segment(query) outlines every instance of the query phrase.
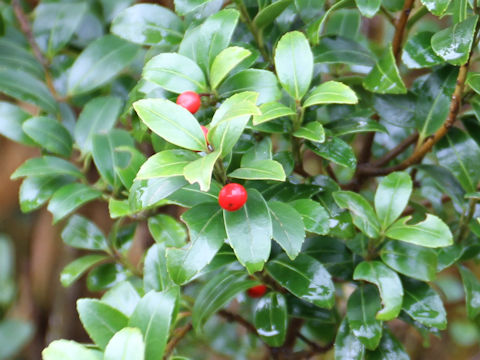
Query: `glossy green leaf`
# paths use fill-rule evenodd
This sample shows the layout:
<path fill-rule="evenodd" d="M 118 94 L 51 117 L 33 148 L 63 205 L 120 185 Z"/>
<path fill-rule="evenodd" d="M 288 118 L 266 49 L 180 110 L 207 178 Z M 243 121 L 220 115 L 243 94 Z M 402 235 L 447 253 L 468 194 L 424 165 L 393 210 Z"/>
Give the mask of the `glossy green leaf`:
<path fill-rule="evenodd" d="M 446 61 L 454 65 L 463 65 L 468 61 L 473 42 L 474 31 L 478 20 L 478 16 L 472 16 L 465 20 L 450 27 L 440 31 L 433 35 L 431 41 L 432 47 L 436 54 Z"/>
<path fill-rule="evenodd" d="M 89 299 L 86 298 L 77 300 L 77 308 L 81 322 L 92 340 L 102 349 L 106 347 L 111 338 L 128 324 L 128 318 L 123 313 L 96 299 Z"/>
<path fill-rule="evenodd" d="M 377 189 L 375 196 L 375 209 L 381 225 L 381 229 L 385 229 L 389 226 L 401 215 L 408 203 L 413 188 L 413 184 L 409 174 L 405 172 L 394 172 L 382 179 Z"/>
<path fill-rule="evenodd" d="M 218 90 L 219 94 L 222 98 L 227 98 L 239 92 L 248 91 L 254 91 L 259 93 L 257 104 L 261 104 L 276 101 L 281 97 L 281 93 L 277 77 L 270 71 L 258 69 L 248 69 L 239 72 L 226 79 L 220 86 Z"/>
<path fill-rule="evenodd" d="M 274 2 L 259 11 L 253 20 L 253 22 L 258 29 L 263 29 L 272 23 L 288 6 L 292 4 L 293 0 L 280 0 L 275 2 Z"/>
<path fill-rule="evenodd" d="M 148 217 L 148 227 L 151 234 L 154 239 L 157 243 L 164 243 L 168 246 L 180 247 L 185 243 L 186 237 L 186 231 L 184 227 L 172 217 L 168 215 L 164 214 L 157 214 L 159 215 Z"/>
<path fill-rule="evenodd" d="M 471 270 L 464 266 L 459 266 L 459 270 L 462 277 L 463 284 L 465 293 L 465 300 L 466 304 L 467 314 L 470 319 L 475 320 L 480 313 L 480 305 L 478 301 L 480 294 L 480 282 L 475 274 Z"/>
<path fill-rule="evenodd" d="M 379 10 L 382 2 L 381 0 L 356 0 L 356 3 L 358 8 L 362 14 L 362 15 L 367 17 L 370 18 L 374 16 Z"/>
<path fill-rule="evenodd" d="M 60 281 L 64 287 L 69 287 L 77 280 L 87 271 L 92 267 L 107 259 L 107 256 L 103 255 L 89 255 L 78 258 L 66 266 L 62 271 L 60 275 Z"/>
<path fill-rule="evenodd" d="M 30 146 L 35 144 L 29 136 L 23 131 L 22 124 L 32 116 L 19 107 L 15 105 L 5 102 L 0 102 L 0 134 L 16 142 L 26 145 L 30 145 Z"/>
<path fill-rule="evenodd" d="M 205 76 L 202 70 L 194 61 L 187 57 L 176 53 L 163 53 L 154 57 L 147 62 L 143 70 L 143 77 L 149 81 L 154 83 L 171 92 L 177 93 L 181 93 L 185 91 L 207 92 L 207 88 Z"/>
<path fill-rule="evenodd" d="M 186 223 L 189 230 L 190 240 L 190 245 L 183 249 L 169 249 L 167 253 L 167 264 L 170 275 L 175 282 L 180 285 L 185 283 L 191 279 L 207 265 L 209 264 L 215 255 L 224 243 L 227 236 L 222 211 L 217 203 L 204 203 L 196 206 L 186 212 L 182 216 L 182 220 Z"/>
<path fill-rule="evenodd" d="M 329 230 L 329 215 L 325 208 L 317 202 L 310 199 L 300 199 L 294 201 L 290 203 L 297 211 L 301 215 L 304 225 L 306 231 L 321 235 L 327 234 Z"/>
<path fill-rule="evenodd" d="M 253 118 L 253 125 L 258 125 L 278 118 L 286 116 L 290 116 L 295 115 L 295 111 L 288 107 L 280 103 L 276 102 L 271 102 L 263 104 L 259 107 L 261 115 L 255 115 Z"/>
<path fill-rule="evenodd" d="M 102 194 L 101 192 L 87 185 L 79 183 L 73 183 L 62 187 L 55 192 L 52 197 L 47 208 L 53 215 L 53 223 L 56 223 L 74 211 L 81 206 L 95 199 L 99 198 Z"/>
<path fill-rule="evenodd" d="M 144 360 L 145 345 L 144 344 L 142 334 L 140 330 L 136 328 L 124 328 L 113 336 L 113 337 L 108 344 L 105 350 L 104 360 L 117 360 L 121 359 Z"/>
<path fill-rule="evenodd" d="M 22 126 L 23 131 L 40 146 L 44 148 L 49 152 L 69 158 L 72 151 L 72 137 L 65 127 L 57 121 L 48 117 L 33 117 L 24 122 Z"/>
<path fill-rule="evenodd" d="M 151 207 L 157 204 L 162 200 L 187 184 L 187 182 L 182 175 L 176 177 L 162 178 L 146 180 L 135 181 L 130 190 L 128 202 L 129 200 L 130 209 L 135 212 Z"/>
<path fill-rule="evenodd" d="M 382 249 L 380 255 L 384 263 L 401 274 L 420 280 L 427 281 L 431 281 L 435 280 L 437 267 L 437 255 L 435 251 L 431 249 L 399 241 L 389 241 Z"/>
<path fill-rule="evenodd" d="M 139 328 L 142 332 L 145 345 L 145 360 L 151 360 L 162 359 L 164 354 L 172 323 L 172 317 L 176 303 L 178 290 L 174 289 L 168 291 L 160 292 L 151 291 L 144 296 L 139 302 L 129 321 L 128 326 Z"/>
<path fill-rule="evenodd" d="M 386 236 L 398 240 L 426 247 L 435 248 L 448 246 L 453 244 L 453 237 L 451 232 L 447 225 L 438 217 L 427 213 L 427 216 L 425 220 L 416 224 L 408 224 L 411 216 L 401 218 L 388 228 L 386 232 Z"/>
<path fill-rule="evenodd" d="M 166 150 L 158 153 L 150 157 L 142 166 L 137 174 L 137 179 L 146 179 L 162 177 L 178 176 L 183 175 L 183 171 L 186 165 L 199 158 L 198 155 L 190 151 L 178 149 L 173 149 L 171 150 Z"/>
<path fill-rule="evenodd" d="M 93 222 L 82 216 L 75 214 L 68 221 L 62 232 L 61 236 L 64 243 L 72 247 L 90 250 L 108 250 L 108 244 L 104 235 L 101 231 Z"/>
<path fill-rule="evenodd" d="M 345 318 L 340 325 L 339 329 L 336 336 L 334 350 L 335 348 L 335 360 L 361 360 L 364 358 L 365 350 L 364 346 L 356 336 L 352 333 L 350 328 L 348 324 L 347 318 Z"/>
<path fill-rule="evenodd" d="M 404 47 L 402 55 L 402 62 L 410 69 L 419 69 L 427 67 L 431 67 L 442 63 L 443 59 L 438 56 L 433 50 L 431 44 L 431 39 L 434 34 L 433 32 L 420 32 L 409 38 Z"/>
<path fill-rule="evenodd" d="M 148 292 L 152 290 L 157 291 L 163 291 L 168 289 L 173 283 L 167 271 L 166 244 L 162 243 L 163 244 L 155 244 L 148 250 L 144 260 L 143 283 L 145 292 Z"/>
<path fill-rule="evenodd" d="M 212 1 L 213 0 L 174 0 L 175 8 L 176 13 L 183 15 L 196 11 L 198 11 L 205 5 Z"/>
<path fill-rule="evenodd" d="M 218 182 L 212 180 L 211 186 L 209 192 L 202 192 L 197 184 L 191 185 L 190 184 L 183 187 L 167 197 L 167 200 L 184 207 L 189 208 L 202 203 L 218 203 L 218 194 L 220 190 L 220 186 Z"/>
<path fill-rule="evenodd" d="M 35 9 L 35 20 L 33 23 L 33 32 L 35 39 L 39 46 L 46 54 L 50 59 L 68 43 L 81 22 L 84 15 L 88 8 L 87 4 L 80 2 L 68 2 L 66 3 L 41 3 Z"/>
<path fill-rule="evenodd" d="M 402 344 L 392 335 L 388 329 L 384 329 L 384 333 L 381 341 L 379 347 L 375 351 L 366 353 L 365 360 L 410 360 L 409 356 Z"/>
<path fill-rule="evenodd" d="M 138 47 L 124 40 L 111 35 L 107 35 L 96 40 L 88 45 L 77 58 L 69 71 L 68 82 L 68 95 L 77 95 L 91 91 L 105 84 L 111 80 L 134 60 L 138 52 Z"/>
<path fill-rule="evenodd" d="M 40 157 L 31 159 L 26 161 L 11 175 L 11 179 L 16 179 L 22 177 L 32 176 L 57 175 L 68 175 L 77 178 L 83 178 L 84 176 L 76 166 L 69 162 L 60 158 L 49 156 Z"/>
<path fill-rule="evenodd" d="M 453 21 L 456 25 L 457 24 L 467 19 L 469 12 L 469 0 L 460 0 L 452 2 L 453 12 Z"/>
<path fill-rule="evenodd" d="M 50 113 L 56 113 L 58 109 L 58 105 L 45 84 L 35 77 L 28 73 L 21 70 L 0 67 L 0 93 L 4 93 L 14 98 L 37 106 Z"/>
<path fill-rule="evenodd" d="M 330 309 L 335 304 L 334 290 L 334 286 L 330 275 L 322 264 L 310 256 L 303 254 L 299 254 L 295 260 L 290 260 L 285 253 L 268 262 L 266 267 L 269 274 L 281 285 L 293 294 L 298 297 L 317 306 Z"/>
<path fill-rule="evenodd" d="M 478 95 L 480 92 L 480 73 L 476 72 L 469 72 L 467 76 L 466 84 L 469 85 Z"/>
<path fill-rule="evenodd" d="M 287 327 L 287 306 L 285 298 L 281 293 L 271 292 L 259 300 L 255 308 L 254 323 L 258 333 L 261 339 L 270 346 L 279 347 L 284 344 Z"/>
<path fill-rule="evenodd" d="M 353 275 L 354 280 L 362 280 L 370 282 L 378 286 L 382 300 L 383 306 L 382 310 L 377 313 L 376 318 L 379 320 L 387 321 L 396 318 L 400 312 L 402 305 L 403 293 L 404 295 L 402 284 L 397 273 L 390 269 L 379 261 L 364 261 L 357 266 Z"/>
<path fill-rule="evenodd" d="M 193 309 L 192 319 L 193 327 L 199 332 L 210 316 L 229 303 L 237 294 L 246 290 L 253 286 L 258 285 L 258 281 L 246 279 L 244 271 L 231 271 L 224 271 L 219 273 L 209 280 L 202 288 L 196 298 Z"/>
<path fill-rule="evenodd" d="M 48 347 L 42 351 L 42 360 L 103 360 L 103 355 L 101 352 L 87 348 L 87 347 L 74 341 L 66 340 L 57 340 L 50 343 Z"/>
<path fill-rule="evenodd" d="M 132 42 L 143 45 L 152 45 L 179 44 L 183 36 L 183 24 L 180 18 L 167 8 L 153 4 L 137 4 L 120 12 L 112 21 L 111 32 L 120 37 Z"/>
<path fill-rule="evenodd" d="M 315 63 L 341 64 L 362 65 L 371 67 L 375 65 L 375 61 L 372 56 L 372 55 L 364 46 L 353 40 L 339 36 L 333 37 L 323 37 L 319 45 L 314 48 L 314 55 Z"/>
<path fill-rule="evenodd" d="M 275 66 L 278 77 L 283 88 L 296 100 L 301 100 L 309 89 L 313 74 L 313 55 L 306 37 L 301 33 L 297 31 L 286 33 L 279 41 L 275 51 Z"/>
<path fill-rule="evenodd" d="M 354 224 L 366 235 L 372 238 L 377 238 L 380 234 L 381 225 L 372 207 L 364 197 L 356 193 L 348 191 L 340 191 L 332 194 L 336 202 L 341 208 L 345 208 L 349 210 L 352 216 Z"/>
<path fill-rule="evenodd" d="M 259 160 L 250 162 L 228 174 L 229 177 L 241 179 L 252 180 L 264 180 L 285 181 L 286 175 L 283 166 L 275 160 Z"/>
<path fill-rule="evenodd" d="M 399 73 L 391 46 L 387 51 L 363 81 L 363 86 L 368 90 L 375 93 L 386 94 L 404 94 L 408 92 Z"/>
<path fill-rule="evenodd" d="M 365 286 L 359 286 L 348 299 L 347 308 L 347 315 L 348 321 L 351 331 L 362 343 L 367 349 L 372 350 L 376 349 L 380 342 L 382 335 L 382 321 L 377 320 L 376 317 L 377 312 L 381 309 L 381 304 L 378 292 L 374 286 L 367 285 Z"/>
<path fill-rule="evenodd" d="M 78 120 L 75 125 L 74 136 L 76 142 L 79 146 L 83 154 L 87 153 L 92 151 L 92 140 L 94 135 L 100 133 L 107 133 L 112 129 L 116 122 L 121 110 L 122 102 L 119 98 L 112 96 L 107 96 L 103 97 L 96 97 L 87 102 L 79 116 Z"/>
<path fill-rule="evenodd" d="M 198 183 L 201 191 L 209 191 L 212 178 L 212 174 L 216 161 L 219 159 L 220 153 L 219 149 L 190 163 L 184 168 L 183 173 L 186 180 L 191 184 Z"/>
<path fill-rule="evenodd" d="M 428 327 L 434 327 L 441 330 L 445 329 L 447 325 L 447 315 L 441 298 L 428 284 L 412 280 L 405 280 L 403 283 L 405 293 L 403 303 L 403 309 L 411 318 Z"/>
<path fill-rule="evenodd" d="M 421 0 L 422 3 L 427 7 L 430 12 L 437 16 L 442 16 L 448 8 L 452 0 Z"/>
<path fill-rule="evenodd" d="M 210 73 L 210 83 L 212 88 L 216 89 L 218 86 L 230 72 L 233 69 L 252 53 L 250 51 L 241 47 L 235 47 L 229 47 L 220 52 L 214 60 L 211 66 Z"/>
<path fill-rule="evenodd" d="M 174 103 L 164 99 L 144 99 L 134 103 L 134 108 L 144 123 L 153 131 L 167 141 L 184 148 L 196 151 L 206 151 L 206 144 L 204 135 L 198 122 L 189 111 Z"/>
<path fill-rule="evenodd" d="M 305 233 L 303 221 L 301 215 L 290 205 L 282 202 L 274 201 L 268 202 L 268 205 L 272 221 L 273 234 L 273 238 L 284 250 L 292 261 L 299 254 L 305 239 Z"/>
<path fill-rule="evenodd" d="M 344 166 L 351 169 L 356 169 L 357 161 L 355 155 L 351 146 L 341 139 L 337 137 L 328 137 L 323 143 L 315 142 L 312 143 L 308 142 L 307 145 L 313 152 L 322 157 L 337 164 Z"/>
<path fill-rule="evenodd" d="M 384 125 L 374 120 L 369 119 L 361 117 L 357 118 L 344 119 L 341 119 L 324 125 L 330 131 L 332 135 L 337 136 L 360 133 L 369 132 L 377 132 L 388 133 L 388 132 Z"/>
<path fill-rule="evenodd" d="M 130 282 L 126 281 L 119 282 L 111 288 L 102 296 L 101 301 L 120 311 L 127 316 L 130 317 L 137 305 L 140 300 L 140 297 L 138 292 Z"/>
<path fill-rule="evenodd" d="M 67 184 L 73 180 L 70 176 L 45 176 L 32 176 L 28 177 L 23 181 L 19 191 L 19 200 L 21 212 L 27 213 L 37 209 L 48 201 L 57 189 Z"/>
<path fill-rule="evenodd" d="M 355 93 L 351 88 L 344 84 L 336 81 L 328 81 L 315 88 L 309 95 L 306 99 L 303 105 L 305 107 L 316 105 L 325 104 L 354 104 L 358 103 L 358 99 Z"/>
<path fill-rule="evenodd" d="M 249 273 L 253 273 L 262 270 L 270 254 L 272 233 L 272 222 L 269 210 L 265 201 L 261 194 L 256 189 L 248 189 L 248 199 L 245 205 L 237 211 L 232 212 L 224 210 L 224 215 L 225 227 L 230 245 L 231 245 L 238 259 L 247 269 Z"/>
<path fill-rule="evenodd" d="M 314 142 L 323 143 L 325 140 L 325 131 L 322 124 L 318 122 L 314 121 L 306 124 L 294 132 L 293 135 L 296 137 L 306 139 Z"/>
<path fill-rule="evenodd" d="M 375 95 L 373 100 L 375 109 L 383 122 L 395 125 L 399 127 L 406 128 L 414 127 L 415 108 L 417 97 L 412 93 L 410 92 L 403 95 Z"/>
<path fill-rule="evenodd" d="M 119 145 L 114 150 L 114 154 L 113 159 L 115 160 L 114 167 L 115 174 L 126 189 L 130 189 L 133 183 L 140 168 L 146 160 L 146 158 L 144 154 L 132 146 L 130 145 Z M 132 141 L 128 138 L 128 142 Z"/>

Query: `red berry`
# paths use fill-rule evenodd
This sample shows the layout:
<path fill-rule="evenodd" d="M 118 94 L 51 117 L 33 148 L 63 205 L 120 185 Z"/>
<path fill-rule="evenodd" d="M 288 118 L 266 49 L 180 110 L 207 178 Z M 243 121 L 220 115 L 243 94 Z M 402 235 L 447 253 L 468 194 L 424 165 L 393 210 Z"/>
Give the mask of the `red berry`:
<path fill-rule="evenodd" d="M 193 114 L 197 112 L 201 105 L 201 99 L 199 95 L 195 92 L 191 91 L 185 91 L 178 96 L 177 99 L 176 103 L 189 111 Z"/>
<path fill-rule="evenodd" d="M 201 128 L 204 134 L 207 145 L 209 145 L 209 143 L 207 137 L 208 133 L 208 129 L 205 126 L 201 125 Z"/>
<path fill-rule="evenodd" d="M 242 185 L 235 183 L 231 183 L 224 186 L 220 191 L 218 200 L 221 207 L 228 211 L 235 211 L 239 209 L 246 203 L 248 195 L 246 189 Z"/>
<path fill-rule="evenodd" d="M 266 292 L 267 291 L 267 287 L 265 285 L 261 284 L 253 287 L 247 290 L 247 294 L 252 298 L 259 298 L 263 296 Z"/>

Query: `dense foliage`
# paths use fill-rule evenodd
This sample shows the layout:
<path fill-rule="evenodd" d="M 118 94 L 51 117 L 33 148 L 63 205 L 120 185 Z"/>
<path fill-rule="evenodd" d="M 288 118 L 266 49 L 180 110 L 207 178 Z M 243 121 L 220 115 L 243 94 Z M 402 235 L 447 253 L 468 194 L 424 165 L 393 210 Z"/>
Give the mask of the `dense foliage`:
<path fill-rule="evenodd" d="M 93 344 L 87 345 L 68 340 L 54 340 L 43 352 L 43 360 L 144 360 L 207 358 L 204 346 L 235 358 L 305 359 L 330 351 L 337 360 L 410 358 L 391 326 L 400 321 L 426 338 L 448 328 L 444 294 L 436 279 L 439 272 L 451 271 L 463 281 L 466 313 L 474 325 L 480 313 L 480 283 L 471 268 L 480 255 L 477 202 L 480 176 L 480 73 L 474 72 L 478 53 L 477 0 L 233 0 L 174 0 L 175 12 L 160 5 L 129 0 L 43 0 L 34 7 L 16 0 L 0 2 L 0 134 L 17 142 L 41 149 L 41 156 L 29 159 L 14 172 L 11 179 L 23 179 L 18 200 L 23 212 L 31 212 L 46 204 L 56 223 L 61 223 L 64 244 L 87 252 L 65 267 L 59 280 L 67 288 L 86 274 L 86 286 L 100 298 L 79 298 L 76 311 Z M 14 297 L 9 240 L 0 241 L 0 303 L 6 310 Z M 110 218 L 115 220 L 108 235 L 78 209 L 91 201 L 107 201 Z M 0 330 L 12 335 L 17 327 L 19 343 L 31 333 L 26 324 L 3 320 Z M 144 251 L 141 262 L 131 262 L 131 247 Z M 223 196 L 232 189 L 248 192 L 228 201 Z M 140 241 L 135 228 L 147 223 L 149 232 Z M 385 27 L 385 32 L 373 33 L 368 29 L 375 21 Z M 218 193 L 229 182 L 237 184 Z"/>

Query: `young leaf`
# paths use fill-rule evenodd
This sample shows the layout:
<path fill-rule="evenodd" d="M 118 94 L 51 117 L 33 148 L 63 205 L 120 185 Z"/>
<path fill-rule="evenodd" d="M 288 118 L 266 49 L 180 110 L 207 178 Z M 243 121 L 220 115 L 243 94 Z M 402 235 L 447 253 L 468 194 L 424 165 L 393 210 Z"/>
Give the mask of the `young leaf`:
<path fill-rule="evenodd" d="M 88 270 L 92 267 L 98 264 L 108 257 L 104 255 L 88 255 L 79 258 L 75 260 L 66 266 L 62 271 L 60 275 L 60 282 L 64 287 L 68 287 L 74 283 L 78 279 Z"/>
<path fill-rule="evenodd" d="M 355 93 L 351 88 L 344 84 L 336 81 L 328 81 L 315 88 L 306 99 L 302 106 L 309 107 L 314 105 L 329 104 L 354 104 L 358 103 L 358 99 Z"/>
<path fill-rule="evenodd" d="M 246 58 L 252 53 L 248 50 L 240 47 L 230 47 L 225 49 L 217 55 L 211 66 L 210 73 L 210 82 L 212 89 L 216 89 L 218 86 L 228 74 L 232 70 Z"/>
<path fill-rule="evenodd" d="M 391 46 L 387 51 L 381 59 L 377 63 L 373 69 L 363 81 L 363 86 L 368 90 L 375 93 L 386 94 L 404 94 L 408 92 L 399 73 Z"/>
<path fill-rule="evenodd" d="M 345 318 L 341 323 L 336 336 L 334 350 L 335 348 L 335 360 L 363 360 L 365 352 L 365 348 L 361 341 L 351 332 L 348 323 L 346 316 Z"/>
<path fill-rule="evenodd" d="M 151 234 L 154 239 L 157 243 L 165 243 L 166 246 L 181 247 L 185 242 L 187 236 L 185 228 L 171 216 L 164 214 L 157 214 L 159 215 L 148 217 L 148 227 Z"/>
<path fill-rule="evenodd" d="M 325 140 L 325 131 L 322 124 L 316 121 L 313 121 L 300 128 L 292 134 L 296 137 L 301 138 L 309 140 L 313 142 L 323 143 Z"/>
<path fill-rule="evenodd" d="M 101 352 L 87 348 L 87 347 L 78 343 L 74 341 L 64 340 L 57 340 L 50 343 L 49 346 L 42 351 L 42 359 L 45 360 L 102 360 L 104 355 Z"/>
<path fill-rule="evenodd" d="M 241 179 L 252 180 L 264 180 L 285 181 L 286 175 L 283 166 L 275 160 L 257 160 L 248 163 L 239 168 L 228 174 L 229 177 Z"/>
<path fill-rule="evenodd" d="M 293 31 L 284 35 L 278 42 L 275 52 L 275 66 L 278 77 L 283 88 L 296 100 L 301 100 L 309 89 L 313 74 L 313 55 L 306 37 L 301 33 L 297 31 Z"/>
<path fill-rule="evenodd" d="M 111 288 L 102 296 L 101 301 L 120 311 L 128 317 L 130 317 L 134 311 L 140 299 L 139 293 L 129 281 L 123 281 L 119 282 Z"/>
<path fill-rule="evenodd" d="M 288 107 L 280 103 L 276 102 L 271 102 L 260 105 L 260 109 L 261 115 L 255 115 L 253 118 L 253 125 L 255 126 L 275 119 L 286 116 L 290 116 L 295 115 L 295 111 Z"/>
<path fill-rule="evenodd" d="M 329 230 L 329 215 L 325 208 L 317 202 L 310 199 L 300 199 L 294 201 L 290 203 L 298 212 L 301 215 L 306 231 L 321 235 L 327 234 Z"/>
<path fill-rule="evenodd" d="M 96 225 L 85 217 L 75 214 L 68 221 L 62 232 L 61 236 L 64 243 L 75 248 L 91 250 L 102 250 L 106 251 L 108 247 L 107 241 L 104 235 Z"/>
<path fill-rule="evenodd" d="M 142 166 L 136 176 L 137 179 L 147 179 L 161 177 L 166 177 L 183 175 L 183 171 L 186 165 L 200 157 L 193 152 L 180 149 L 173 149 L 171 150 L 166 150 L 155 154 L 148 159 Z"/>
<path fill-rule="evenodd" d="M 262 340 L 270 346 L 277 347 L 282 346 L 285 340 L 287 325 L 287 306 L 285 298 L 281 293 L 271 292 L 262 298 L 258 303 L 255 309 L 254 322 L 256 328 Z"/>
<path fill-rule="evenodd" d="M 330 275 L 322 264 L 310 256 L 303 254 L 299 254 L 295 260 L 290 260 L 285 253 L 268 262 L 266 267 L 269 274 L 280 284 L 296 296 L 319 307 L 330 309 L 335 304 L 334 290 L 334 286 Z"/>
<path fill-rule="evenodd" d="M 184 168 L 183 173 L 186 180 L 191 184 L 198 183 L 201 191 L 209 191 L 212 178 L 212 174 L 215 164 L 219 158 L 221 152 L 217 150 L 190 163 Z"/>
<path fill-rule="evenodd" d="M 127 327 L 115 334 L 108 344 L 105 350 L 104 360 L 117 360 L 121 359 L 140 360 L 144 360 L 145 346 L 141 331 L 136 328 L 131 328 Z"/>
<path fill-rule="evenodd" d="M 480 313 L 480 305 L 478 301 L 480 294 L 480 282 L 475 275 L 469 269 L 464 266 L 459 266 L 459 270 L 462 277 L 463 284 L 465 293 L 466 306 L 467 310 L 467 314 L 470 319 L 475 320 Z"/>
<path fill-rule="evenodd" d="M 382 300 L 383 309 L 377 313 L 376 318 L 379 320 L 387 321 L 396 318 L 400 312 L 402 304 L 403 294 L 403 288 L 399 277 L 396 272 L 390 269 L 382 263 L 378 261 L 364 261 L 357 266 L 353 275 L 354 280 L 362 280 L 370 282 L 378 286 Z"/>

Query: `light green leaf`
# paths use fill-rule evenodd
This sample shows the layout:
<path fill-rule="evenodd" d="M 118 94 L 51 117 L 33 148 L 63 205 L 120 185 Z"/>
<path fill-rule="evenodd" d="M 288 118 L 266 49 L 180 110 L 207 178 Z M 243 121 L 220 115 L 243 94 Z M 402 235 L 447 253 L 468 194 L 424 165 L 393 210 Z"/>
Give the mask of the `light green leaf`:
<path fill-rule="evenodd" d="M 370 18 L 374 16 L 379 11 L 382 1 L 380 0 L 356 0 L 357 7 L 358 7 L 363 16 Z"/>
<path fill-rule="evenodd" d="M 68 221 L 61 234 L 62 239 L 64 243 L 72 247 L 89 250 L 108 250 L 108 244 L 104 235 L 98 227 L 92 222 L 86 218 L 75 213 Z"/>
<path fill-rule="evenodd" d="M 87 348 L 87 347 L 78 343 L 74 341 L 64 340 L 57 340 L 50 343 L 48 347 L 42 351 L 42 359 L 45 360 L 103 360 L 103 355 L 101 352 Z"/>
<path fill-rule="evenodd" d="M 217 150 L 204 156 L 190 163 L 184 168 L 183 173 L 186 180 L 191 184 L 198 183 L 201 191 L 209 191 L 212 178 L 212 174 L 214 166 L 220 155 L 220 151 Z"/>
<path fill-rule="evenodd" d="M 162 177 L 178 176 L 183 175 L 184 167 L 200 157 L 193 152 L 179 149 L 172 149 L 159 152 L 150 157 L 141 167 L 135 179 L 146 179 Z"/>
<path fill-rule="evenodd" d="M 421 1 L 427 8 L 431 13 L 437 16 L 442 16 L 448 8 L 452 0 L 421 0 Z"/>
<path fill-rule="evenodd" d="M 295 111 L 288 107 L 280 103 L 276 102 L 271 102 L 260 105 L 260 109 L 261 115 L 255 115 L 253 118 L 253 125 L 255 126 L 275 119 L 286 116 L 290 116 L 295 115 Z"/>
<path fill-rule="evenodd" d="M 57 189 L 73 181 L 73 179 L 69 176 L 52 176 L 44 175 L 42 176 L 32 176 L 28 177 L 22 182 L 19 193 L 19 200 L 21 211 L 27 213 L 37 209 L 48 201 Z"/>
<path fill-rule="evenodd" d="M 173 283 L 168 273 L 167 269 L 166 246 L 165 242 L 158 244 L 153 244 L 147 252 L 144 262 L 144 269 L 143 284 L 145 292 L 148 292 L 152 290 L 157 291 L 162 291 L 166 290 L 173 285 Z"/>
<path fill-rule="evenodd" d="M 138 360 L 144 360 L 145 344 L 144 345 L 142 334 L 140 330 L 136 328 L 129 328 L 127 327 L 115 334 L 108 344 L 105 350 L 104 360 L 117 360 L 121 359 Z"/>
<path fill-rule="evenodd" d="M 45 156 L 31 159 L 26 161 L 12 174 L 10 178 L 13 179 L 30 176 L 59 175 L 68 175 L 77 178 L 83 178 L 84 176 L 76 166 L 69 162 L 63 159 L 51 156 Z"/>
<path fill-rule="evenodd" d="M 88 255 L 79 258 L 75 260 L 66 266 L 62 271 L 60 275 L 60 280 L 61 284 L 65 287 L 69 287 L 77 280 L 88 270 L 92 267 L 98 264 L 108 258 L 104 255 Z"/>
<path fill-rule="evenodd" d="M 306 139 L 314 142 L 323 143 L 325 140 L 325 131 L 322 124 L 316 121 L 313 121 L 308 123 L 294 132 L 293 135 L 296 137 Z"/>
<path fill-rule="evenodd" d="M 363 360 L 365 352 L 365 347 L 360 341 L 351 331 L 348 324 L 347 318 L 345 318 L 341 323 L 335 339 L 335 360 Z"/>
<path fill-rule="evenodd" d="M 212 63 L 210 71 L 210 82 L 212 89 L 216 89 L 218 86 L 228 74 L 232 70 L 246 58 L 252 53 L 248 50 L 240 47 L 229 47 L 220 52 Z"/>
<path fill-rule="evenodd" d="M 161 178 L 135 181 L 130 190 L 128 201 L 132 212 L 137 212 L 149 208 L 158 204 L 162 200 L 187 184 L 187 182 L 183 176 L 175 176 L 177 177 Z"/>
<path fill-rule="evenodd" d="M 257 160 L 248 163 L 228 174 L 229 177 L 242 179 L 253 180 L 264 180 L 285 181 L 286 176 L 282 165 L 274 160 Z"/>
<path fill-rule="evenodd" d="M 408 92 L 399 73 L 395 60 L 391 45 L 387 51 L 363 81 L 363 86 L 368 90 L 375 93 L 386 94 L 404 94 Z"/>
<path fill-rule="evenodd" d="M 139 294 L 135 287 L 128 281 L 121 281 L 116 284 L 111 288 L 102 296 L 101 301 L 118 310 L 124 314 L 128 317 L 130 317 L 135 309 L 137 305 L 140 300 Z"/>
<path fill-rule="evenodd" d="M 316 105 L 327 104 L 354 104 L 358 103 L 358 99 L 355 93 L 351 88 L 344 84 L 336 81 L 328 81 L 315 88 L 306 99 L 303 105 L 305 107 Z"/>
<path fill-rule="evenodd" d="M 184 227 L 176 220 L 172 217 L 168 215 L 164 214 L 157 214 L 159 215 L 148 217 L 148 227 L 151 234 L 154 239 L 157 243 L 165 243 L 167 246 L 180 247 L 185 244 L 186 236 L 186 231 Z"/>

